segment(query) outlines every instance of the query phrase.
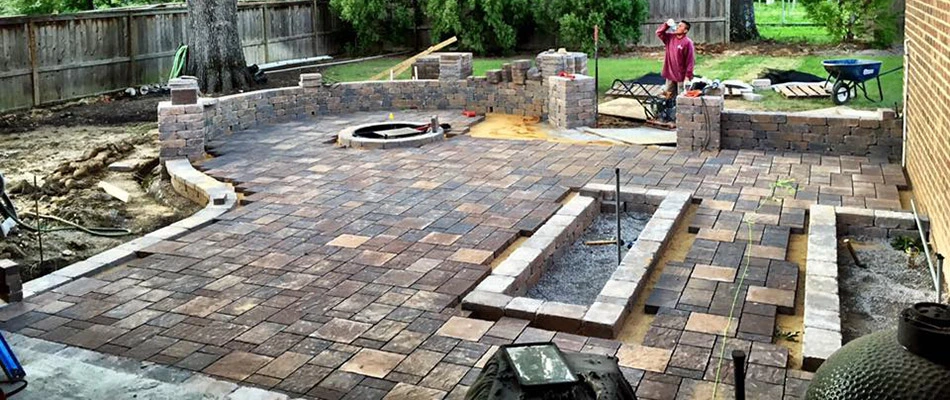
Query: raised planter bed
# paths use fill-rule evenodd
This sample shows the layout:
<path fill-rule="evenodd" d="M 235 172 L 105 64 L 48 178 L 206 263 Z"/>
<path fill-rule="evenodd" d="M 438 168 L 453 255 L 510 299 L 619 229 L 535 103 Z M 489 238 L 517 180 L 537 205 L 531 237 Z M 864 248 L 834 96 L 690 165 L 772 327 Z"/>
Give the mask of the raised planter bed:
<path fill-rule="evenodd" d="M 804 369 L 814 371 L 835 351 L 844 343 L 842 323 L 842 301 L 841 296 L 842 270 L 846 268 L 856 268 L 847 257 L 847 250 L 839 245 L 839 236 L 858 236 L 883 240 L 901 236 L 918 237 L 916 222 L 912 213 L 819 205 L 813 205 L 810 210 L 807 264 L 806 268 L 803 349 Z M 849 291 L 862 290 L 866 288 L 849 288 Z M 924 229 L 929 227 L 928 221 L 923 221 Z M 894 268 L 907 268 L 897 264 Z M 892 319 L 896 321 L 897 314 Z"/>
<path fill-rule="evenodd" d="M 616 336 L 636 296 L 642 291 L 659 252 L 665 247 L 674 227 L 686 209 L 692 196 L 687 192 L 627 187 L 621 188 L 620 203 L 628 209 L 653 215 L 591 304 L 575 304 L 537 299 L 525 296 L 529 289 L 538 282 L 554 259 L 561 256 L 585 231 L 600 211 L 604 201 L 614 200 L 614 188 L 610 185 L 590 184 L 581 189 L 580 194 L 569 201 L 537 231 L 495 268 L 490 275 L 463 299 L 462 307 L 481 318 L 494 319 L 506 316 L 528 320 L 534 326 L 545 329 L 609 338 Z"/>

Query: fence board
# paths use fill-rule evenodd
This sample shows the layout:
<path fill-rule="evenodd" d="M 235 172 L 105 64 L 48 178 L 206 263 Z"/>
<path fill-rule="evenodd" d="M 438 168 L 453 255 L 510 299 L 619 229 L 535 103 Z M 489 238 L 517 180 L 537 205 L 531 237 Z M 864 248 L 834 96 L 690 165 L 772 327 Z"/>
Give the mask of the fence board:
<path fill-rule="evenodd" d="M 187 39 L 187 12 L 181 5 L 168 7 L 98 11 L 73 14 L 0 18 L 0 92 L 0 111 L 24 108 L 87 96 L 167 80 L 175 52 Z M 331 14 L 327 0 L 239 3 L 238 26 L 246 59 L 249 65 L 342 52 L 342 39 L 352 35 L 343 22 Z M 693 26 L 691 36 L 697 42 L 723 42 L 728 28 L 728 0 L 649 0 L 649 18 L 641 27 L 642 36 L 641 45 L 656 46 L 662 45 L 654 34 L 656 27 L 668 18 L 691 20 Z M 545 40 L 533 38 L 525 43 L 532 47 L 549 48 L 555 43 L 544 45 Z M 31 63 L 31 35 L 34 39 L 36 68 Z M 420 37 L 427 37 L 427 28 L 420 27 Z"/>
<path fill-rule="evenodd" d="M 0 111 L 18 109 L 88 96 L 135 86 L 165 81 L 172 67 L 174 54 L 187 38 L 187 13 L 183 6 L 87 12 L 74 14 L 0 18 L 0 92 Z M 306 0 L 251 3 L 240 3 L 238 13 L 238 26 L 247 62 L 253 64 L 339 53 L 341 49 L 338 38 L 344 28 L 340 21 L 330 14 L 326 0 Z M 35 71 L 31 63 L 30 29 L 35 40 Z M 263 16 L 265 7 L 268 14 L 266 26 Z"/>

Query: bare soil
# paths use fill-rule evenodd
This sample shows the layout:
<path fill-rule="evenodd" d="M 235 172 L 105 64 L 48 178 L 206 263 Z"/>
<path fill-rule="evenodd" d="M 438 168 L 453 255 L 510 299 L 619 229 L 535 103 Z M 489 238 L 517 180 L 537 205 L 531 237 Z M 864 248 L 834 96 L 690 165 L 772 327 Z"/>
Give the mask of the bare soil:
<path fill-rule="evenodd" d="M 157 160 L 159 147 L 154 122 L 125 124 L 113 126 L 91 126 L 58 121 L 50 123 L 49 115 L 20 120 L 17 133 L 0 134 L 0 170 L 6 181 L 6 190 L 13 201 L 21 220 L 34 227 L 39 222 L 28 213 L 52 215 L 89 227 L 123 228 L 132 231 L 131 235 L 114 238 L 99 237 L 77 231 L 48 232 L 40 235 L 20 229 L 6 238 L 0 237 L 0 258 L 12 259 L 22 265 L 23 280 L 30 280 L 113 247 L 193 214 L 200 207 L 174 193 L 168 182 L 161 179 Z M 119 121 L 140 117 L 107 112 L 106 108 L 97 104 L 69 107 L 71 115 L 80 119 Z M 108 194 L 97 185 L 105 181 L 129 193 L 129 202 L 124 202 Z M 111 162 L 125 160 L 136 166 L 133 172 L 111 172 L 106 168 Z M 127 101 L 123 110 L 138 108 L 143 101 Z M 41 223 L 44 228 L 64 226 L 44 219 Z"/>

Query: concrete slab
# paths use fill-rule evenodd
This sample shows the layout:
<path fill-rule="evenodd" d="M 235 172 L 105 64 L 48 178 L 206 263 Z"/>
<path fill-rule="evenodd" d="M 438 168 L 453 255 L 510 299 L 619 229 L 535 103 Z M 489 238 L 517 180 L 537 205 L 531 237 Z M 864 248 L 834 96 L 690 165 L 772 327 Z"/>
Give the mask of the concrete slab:
<path fill-rule="evenodd" d="M 645 112 L 642 106 L 635 99 L 627 98 L 619 98 L 613 100 L 607 101 L 599 104 L 598 111 L 600 114 L 639 120 L 646 120 Z"/>
<path fill-rule="evenodd" d="M 252 388 L 242 387 L 230 382 L 219 380 L 178 368 L 156 366 L 152 363 L 112 356 L 104 356 L 95 352 L 61 345 L 12 333 L 4 332 L 27 373 L 29 388 L 18 395 L 17 399 L 34 399 L 39 400 L 60 399 L 124 398 L 205 400 L 220 399 L 287 399 L 288 395 Z M 156 369 L 168 370 L 166 373 L 157 373 Z"/>
<path fill-rule="evenodd" d="M 608 139 L 628 144 L 645 145 L 675 145 L 676 141 L 676 132 L 664 130 L 643 126 L 644 127 L 626 128 L 587 128 L 586 131 L 595 135 Z"/>

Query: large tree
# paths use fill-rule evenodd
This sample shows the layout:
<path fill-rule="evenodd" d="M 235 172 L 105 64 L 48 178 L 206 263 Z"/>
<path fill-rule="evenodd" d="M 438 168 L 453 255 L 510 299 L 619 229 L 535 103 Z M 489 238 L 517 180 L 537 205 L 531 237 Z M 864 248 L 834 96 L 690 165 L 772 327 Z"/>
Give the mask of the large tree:
<path fill-rule="evenodd" d="M 755 19 L 753 0 L 731 0 L 730 13 L 730 41 L 740 42 L 759 39 L 760 36 L 756 26 Z"/>
<path fill-rule="evenodd" d="M 188 16 L 188 59 L 186 67 L 187 74 L 197 77 L 202 91 L 206 93 L 228 93 L 247 88 L 253 83 L 251 75 L 247 67 L 237 27 L 237 0 L 187 0 Z"/>

